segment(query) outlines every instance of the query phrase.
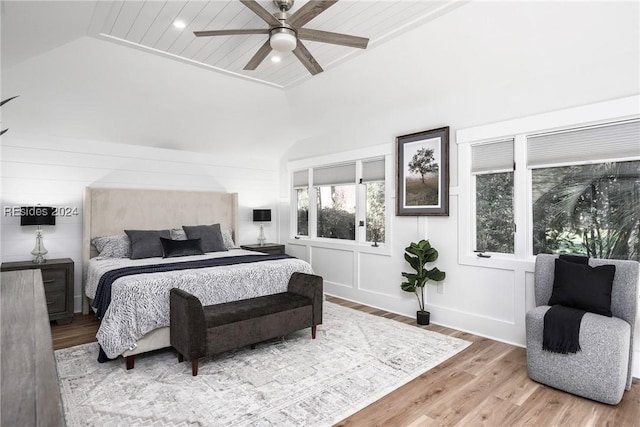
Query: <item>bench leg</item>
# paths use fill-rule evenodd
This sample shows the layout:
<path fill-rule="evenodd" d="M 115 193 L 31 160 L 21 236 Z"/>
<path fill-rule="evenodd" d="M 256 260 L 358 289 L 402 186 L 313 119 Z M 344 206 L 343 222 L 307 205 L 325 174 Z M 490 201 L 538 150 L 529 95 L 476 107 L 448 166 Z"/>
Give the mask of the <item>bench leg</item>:
<path fill-rule="evenodd" d="M 185 360 L 184 359 L 183 355 L 179 352 L 177 352 L 178 360 L 179 363 L 181 363 Z"/>
<path fill-rule="evenodd" d="M 252 350 L 256 348 L 256 344 L 251 344 L 250 347 Z"/>
<path fill-rule="evenodd" d="M 312 339 L 314 339 L 316 338 L 316 325 L 314 325 L 311 327 Z"/>
<path fill-rule="evenodd" d="M 194 358 L 193 360 L 192 358 L 192 376 L 197 376 L 198 370 L 198 358 Z"/>
<path fill-rule="evenodd" d="M 134 368 L 135 356 L 133 355 L 131 356 L 127 356 L 125 357 L 126 365 L 126 369 L 129 370 L 133 369 Z"/>

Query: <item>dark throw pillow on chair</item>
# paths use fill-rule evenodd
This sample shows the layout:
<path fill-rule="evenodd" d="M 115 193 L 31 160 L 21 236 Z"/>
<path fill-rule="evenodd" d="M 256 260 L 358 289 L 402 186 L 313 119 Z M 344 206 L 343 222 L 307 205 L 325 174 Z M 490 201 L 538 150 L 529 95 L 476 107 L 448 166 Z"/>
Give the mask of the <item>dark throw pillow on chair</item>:
<path fill-rule="evenodd" d="M 588 265 L 565 261 L 561 259 L 555 259 L 555 265 L 553 289 L 548 305 L 561 305 L 611 317 L 611 301 L 612 285 L 615 272 L 615 265 L 604 265 L 593 267 Z"/>

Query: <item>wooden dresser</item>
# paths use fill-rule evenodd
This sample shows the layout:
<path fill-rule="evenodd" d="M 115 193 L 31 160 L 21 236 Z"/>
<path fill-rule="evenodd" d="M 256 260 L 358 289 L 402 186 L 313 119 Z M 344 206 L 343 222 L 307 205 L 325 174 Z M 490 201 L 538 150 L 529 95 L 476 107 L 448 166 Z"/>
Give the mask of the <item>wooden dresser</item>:
<path fill-rule="evenodd" d="M 36 264 L 30 261 L 10 262 L 1 263 L 1 272 L 31 269 L 40 269 L 42 272 L 47 308 L 50 321 L 55 321 L 59 324 L 66 324 L 72 321 L 74 314 L 74 263 L 72 259 L 68 258 L 61 259 L 49 259 L 46 263 Z"/>
<path fill-rule="evenodd" d="M 2 272 L 0 278 L 0 368 L 3 376 L 0 385 L 0 426 L 65 426 L 57 372 L 53 350 L 50 326 L 41 272 L 35 268 L 18 271 Z"/>

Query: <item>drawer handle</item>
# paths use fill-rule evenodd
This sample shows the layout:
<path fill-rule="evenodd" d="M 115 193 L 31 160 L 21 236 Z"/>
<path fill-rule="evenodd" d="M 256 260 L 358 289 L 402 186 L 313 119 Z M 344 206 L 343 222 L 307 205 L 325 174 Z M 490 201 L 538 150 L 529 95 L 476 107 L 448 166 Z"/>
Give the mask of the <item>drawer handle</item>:
<path fill-rule="evenodd" d="M 57 281 L 54 279 L 50 279 L 48 280 L 44 280 L 43 283 L 51 283 Z"/>
<path fill-rule="evenodd" d="M 54 304 L 54 303 L 52 300 L 51 302 L 47 301 L 47 303 L 45 304 L 50 305 Z"/>

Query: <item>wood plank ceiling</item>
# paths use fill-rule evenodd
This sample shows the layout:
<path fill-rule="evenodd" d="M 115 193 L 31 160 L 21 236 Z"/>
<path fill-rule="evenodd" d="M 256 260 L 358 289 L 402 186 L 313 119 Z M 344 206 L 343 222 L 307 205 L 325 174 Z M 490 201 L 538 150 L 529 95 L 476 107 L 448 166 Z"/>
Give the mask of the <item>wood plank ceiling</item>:
<path fill-rule="evenodd" d="M 267 24 L 237 0 L 215 0 L 211 1 L 191 0 L 144 1 L 128 0 L 113 2 L 100 2 L 103 12 L 96 15 L 99 22 L 94 22 L 94 27 L 101 36 L 116 42 L 170 56 L 177 60 L 232 73 L 279 87 L 284 88 L 313 77 L 309 73 L 293 54 L 272 51 L 256 70 L 248 71 L 242 69 L 267 39 L 268 35 L 242 35 L 207 37 L 194 37 L 193 31 L 203 30 L 267 28 Z M 447 12 L 460 4 L 457 0 L 434 1 L 430 0 L 409 1 L 399 0 L 341 0 L 308 23 L 304 27 L 370 38 L 368 50 L 381 43 Z M 357 49 L 305 40 L 305 45 L 327 73 L 343 61 L 367 52 Z M 271 1 L 260 0 L 259 4 L 272 13 L 277 11 L 276 5 Z M 292 14 L 308 0 L 296 0 L 291 12 Z M 186 26 L 180 29 L 173 24 L 181 20 Z M 280 63 L 271 59 L 276 56 L 280 56 Z"/>

